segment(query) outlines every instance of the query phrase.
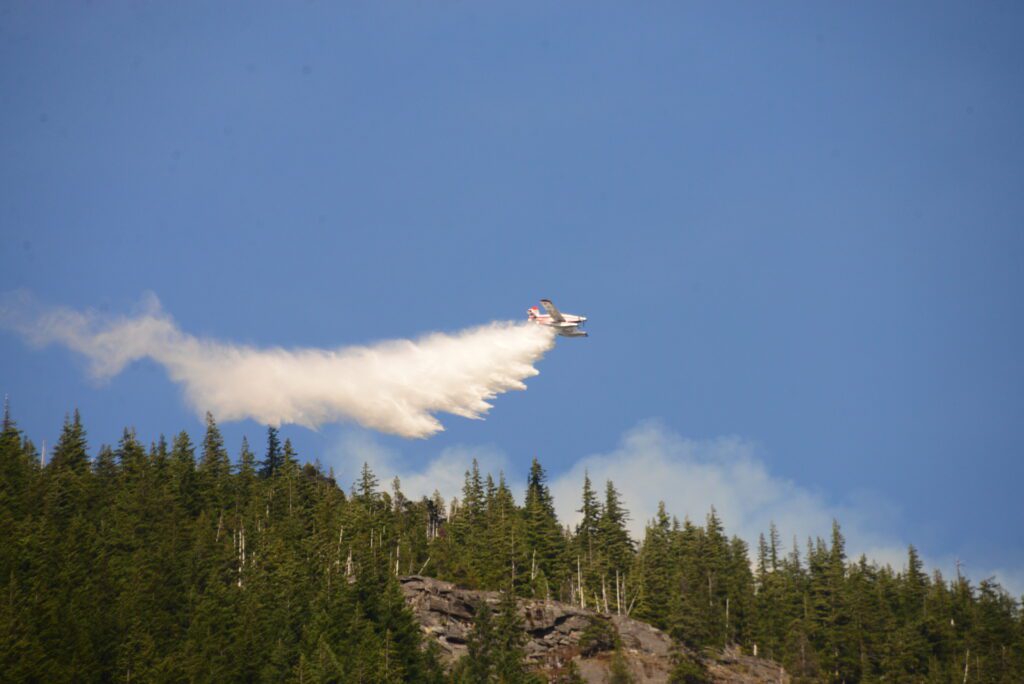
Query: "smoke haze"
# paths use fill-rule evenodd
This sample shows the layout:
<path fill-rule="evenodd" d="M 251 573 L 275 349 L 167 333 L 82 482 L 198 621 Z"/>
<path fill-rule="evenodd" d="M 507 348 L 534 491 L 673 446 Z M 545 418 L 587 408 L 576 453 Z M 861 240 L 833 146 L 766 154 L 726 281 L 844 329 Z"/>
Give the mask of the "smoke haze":
<path fill-rule="evenodd" d="M 574 528 L 580 521 L 580 499 L 584 476 L 588 476 L 602 501 L 605 481 L 612 479 L 630 516 L 627 523 L 634 539 L 643 540 L 646 526 L 656 515 L 659 501 L 665 502 L 668 513 L 702 525 L 712 505 L 728 532 L 743 538 L 756 553 L 759 533 L 767 533 L 772 522 L 777 525 L 786 552 L 796 539 L 803 554 L 807 540 L 828 534 L 833 520 L 841 522 L 849 559 L 865 554 L 870 560 L 900 570 L 907 566 L 907 542 L 897 530 L 905 526 L 901 504 L 861 490 L 838 500 L 774 472 L 757 443 L 735 436 L 704 439 L 688 438 L 656 420 L 646 420 L 623 432 L 619 444 L 607 452 L 589 454 L 550 474 L 548 482 L 560 523 Z M 446 500 L 461 496 L 465 474 L 476 458 L 482 473 L 505 474 L 516 500 L 522 505 L 528 464 L 514 460 L 497 446 L 464 444 L 445 447 L 431 460 L 411 459 L 368 433 L 351 429 L 324 455 L 342 484 L 358 480 L 362 463 L 368 463 L 383 483 L 398 475 L 404 495 L 414 500 L 438 490 Z M 1024 568 L 979 561 L 968 573 L 976 581 L 993 576 L 1014 596 L 1024 595 Z M 953 553 L 936 554 L 923 547 L 919 549 L 928 567 L 939 569 L 948 577 L 955 576 L 959 562 Z"/>
<path fill-rule="evenodd" d="M 479 420 L 491 407 L 490 400 L 509 390 L 526 390 L 525 379 L 539 374 L 534 366 L 554 344 L 554 335 L 547 329 L 527 323 L 495 322 L 453 333 L 432 333 L 414 340 L 395 340 L 335 349 L 264 349 L 201 338 L 182 332 L 152 294 L 145 299 L 141 312 L 131 317 L 111 317 L 88 311 L 41 307 L 24 294 L 7 297 L 0 307 L 0 326 L 16 330 L 35 345 L 61 344 L 87 358 L 95 379 L 113 378 L 132 362 L 149 357 L 164 367 L 172 380 L 182 386 L 187 403 L 198 412 L 210 411 L 220 420 L 252 419 L 268 425 L 294 423 L 313 428 L 332 421 L 353 421 L 372 429 L 409 438 L 425 438 L 445 429 L 434 414 L 445 413 Z"/>

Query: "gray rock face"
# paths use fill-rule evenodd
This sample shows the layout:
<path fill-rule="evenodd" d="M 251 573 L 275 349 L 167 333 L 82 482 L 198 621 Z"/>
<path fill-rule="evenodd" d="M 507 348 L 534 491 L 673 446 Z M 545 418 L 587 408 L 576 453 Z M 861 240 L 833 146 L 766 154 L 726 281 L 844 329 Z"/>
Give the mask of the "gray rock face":
<path fill-rule="evenodd" d="M 607 681 L 612 654 L 606 651 L 589 654 L 587 658 L 581 654 L 580 639 L 593 620 L 608 620 L 618 631 L 626 663 L 638 684 L 660 684 L 668 682 L 674 655 L 679 649 L 666 634 L 647 624 L 621 615 L 608 616 L 555 601 L 519 599 L 518 608 L 529 637 L 525 649 L 529 662 L 549 673 L 557 672 L 571 660 L 575 661 L 584 679 L 595 684 Z M 426 634 L 439 644 L 444 659 L 450 664 L 467 653 L 466 643 L 477 607 L 482 601 L 495 608 L 501 599 L 499 593 L 461 589 L 450 583 L 423 576 L 408 576 L 401 579 L 403 593 Z M 722 658 L 708 662 L 709 670 L 716 680 L 739 683 L 788 682 L 788 678 L 776 664 L 727 651 Z"/>
<path fill-rule="evenodd" d="M 781 666 L 771 661 L 743 654 L 738 649 L 730 647 L 724 650 L 713 659 L 707 662 L 708 672 L 715 682 L 723 684 L 747 684 L 758 682 L 787 684 L 792 680 Z"/>
<path fill-rule="evenodd" d="M 422 576 L 401 577 L 403 593 L 418 619 L 424 631 L 438 642 L 445 657 L 453 662 L 467 653 L 467 633 L 471 630 L 477 604 L 486 603 L 496 609 L 501 597 L 497 592 L 476 591 L 457 588 L 453 584 Z M 529 600 L 518 600 L 518 607 L 530 639 L 524 647 L 531 662 L 543 662 L 554 650 L 577 645 L 593 613 L 560 603 Z"/>

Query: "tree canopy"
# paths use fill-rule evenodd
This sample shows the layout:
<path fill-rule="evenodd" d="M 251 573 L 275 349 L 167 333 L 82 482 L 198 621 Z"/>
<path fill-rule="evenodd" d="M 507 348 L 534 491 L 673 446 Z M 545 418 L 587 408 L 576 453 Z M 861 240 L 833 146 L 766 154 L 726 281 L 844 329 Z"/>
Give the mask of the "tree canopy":
<path fill-rule="evenodd" d="M 532 460 L 520 506 L 504 476 L 481 473 L 476 461 L 467 470 L 461 498 L 406 498 L 396 477 L 388 493 L 367 464 L 349 493 L 315 463 L 302 464 L 291 443 L 270 427 L 261 464 L 245 440 L 232 460 L 213 415 L 207 415 L 203 438 L 196 443 L 185 431 L 145 446 L 132 428 L 90 456 L 86 430 L 77 411 L 67 418 L 52 456 L 46 464 L 5 409 L 0 444 L 0 681 L 297 681 L 348 682 L 537 681 L 524 662 L 524 631 L 515 610 L 515 597 L 555 598 L 600 612 L 644 619 L 694 649 L 734 647 L 779 661 L 800 681 L 1011 681 L 1024 670 L 1024 627 L 1020 603 L 995 582 L 928 574 L 913 545 L 901 570 L 848 556 L 838 521 L 827 536 L 784 550 L 774 524 L 758 541 L 753 565 L 745 541 L 730 536 L 714 508 L 700 525 L 674 518 L 662 503 L 639 544 L 627 532 L 628 513 L 613 483 L 605 481 L 603 498 L 587 474 L 581 484 L 578 521 L 559 521 L 541 462 Z M 445 673 L 401 596 L 399 576 L 420 573 L 504 594 L 500 606 L 482 606 L 469 645 L 475 659 Z"/>

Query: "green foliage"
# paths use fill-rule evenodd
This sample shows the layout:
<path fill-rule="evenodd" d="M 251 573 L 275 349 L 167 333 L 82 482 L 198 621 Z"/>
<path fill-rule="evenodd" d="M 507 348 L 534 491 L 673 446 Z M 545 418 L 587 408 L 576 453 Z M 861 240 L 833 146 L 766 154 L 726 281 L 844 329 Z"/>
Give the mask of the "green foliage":
<path fill-rule="evenodd" d="M 580 637 L 579 646 L 584 657 L 590 657 L 600 652 L 616 650 L 620 645 L 619 634 L 613 623 L 608 619 L 595 616 L 591 616 L 586 627 Z"/>
<path fill-rule="evenodd" d="M 476 605 L 473 628 L 467 641 L 468 653 L 453 670 L 452 681 L 469 684 L 532 684 L 539 681 L 537 676 L 530 672 L 525 663 L 525 653 L 523 649 L 526 638 L 524 626 L 518 612 L 515 596 L 511 591 L 504 591 L 496 613 L 485 601 Z"/>
<path fill-rule="evenodd" d="M 527 639 L 524 625 L 519 615 L 515 594 L 511 591 L 503 591 L 501 599 L 495 633 L 497 645 L 495 652 L 495 670 L 498 682 L 505 684 L 525 684 L 533 680 L 524 663 L 525 657 L 524 645 Z"/>
<path fill-rule="evenodd" d="M 614 652 L 610 665 L 608 680 L 609 684 L 632 684 L 634 681 L 634 677 L 620 648 Z"/>
<path fill-rule="evenodd" d="M 467 641 L 468 654 L 459 663 L 463 666 L 457 673 L 456 681 L 471 683 L 484 683 L 494 681 L 496 665 L 497 638 L 494 627 L 492 609 L 485 603 L 481 603 L 476 608 L 472 630 Z"/>
<path fill-rule="evenodd" d="M 517 505 L 503 476 L 484 475 L 475 462 L 466 474 L 461 500 L 406 499 L 396 479 L 388 494 L 367 465 L 348 496 L 317 464 L 301 464 L 290 442 L 268 429 L 266 456 L 259 467 L 246 441 L 233 466 L 215 419 L 208 414 L 199 450 L 186 432 L 146 447 L 129 428 L 114 447 L 101 446 L 91 460 L 80 414 L 67 417 L 48 463 L 25 437 L 5 407 L 0 444 L 0 681 L 124 681 L 529 682 L 537 679 L 524 664 L 525 631 L 515 604 L 517 594 L 572 601 L 605 614 L 629 614 L 656 625 L 696 651 L 733 646 L 780 661 L 796 681 L 956 681 L 1013 682 L 1024 669 L 1024 618 L 1019 601 L 990 579 L 975 585 L 959 574 L 952 582 L 926 573 L 916 548 L 908 548 L 905 570 L 848 558 L 839 524 L 824 538 L 784 553 L 774 524 L 759 542 L 753 571 L 745 542 L 728 536 L 714 509 L 702 525 L 674 519 L 662 505 L 638 547 L 625 531 L 628 514 L 610 481 L 602 501 L 585 475 L 578 524 L 572 532 L 560 526 L 541 463 L 532 461 L 523 506 Z M 421 572 L 482 589 L 504 589 L 499 606 L 481 606 L 469 643 L 471 655 L 445 676 L 433 641 L 424 646 L 420 629 L 403 600 L 398 576 Z M 611 619 L 593 618 L 580 639 L 585 655 L 612 650 L 611 681 L 630 681 Z M 700 662 L 680 657 L 671 676 L 675 682 L 707 681 Z M 558 681 L 579 681 L 570 665 L 554 675 Z"/>
<path fill-rule="evenodd" d="M 267 446 L 265 457 L 261 464 L 260 475 L 265 478 L 272 477 L 277 474 L 282 465 L 283 457 L 277 428 L 271 426 L 268 427 Z"/>
<path fill-rule="evenodd" d="M 235 475 L 213 416 L 208 416 L 199 464 L 189 435 L 179 433 L 170 449 L 162 439 L 147 452 L 131 430 L 125 430 L 115 449 L 101 446 L 96 461 L 89 461 L 81 418 L 67 419 L 54 457 L 45 468 L 8 415 L 0 435 L 0 525 L 4 525 L 0 554 L 4 601 L 0 603 L 0 681 L 251 681 L 272 680 L 394 682 L 444 682 L 435 649 L 422 649 L 420 630 L 402 596 L 393 565 L 397 548 L 407 548 L 421 526 L 418 511 L 391 511 L 347 497 L 314 467 L 300 468 L 290 443 L 271 448 L 272 476 L 257 479 L 253 455 L 245 444 Z"/>
<path fill-rule="evenodd" d="M 669 680 L 670 684 L 710 684 L 712 680 L 704 664 L 684 652 L 679 652 L 675 658 L 674 666 L 669 676 Z"/>
<path fill-rule="evenodd" d="M 565 539 L 555 513 L 553 500 L 546 484 L 546 473 L 536 458 L 532 460 L 523 509 L 526 549 L 530 559 L 531 590 L 534 596 L 546 598 L 550 594 L 558 596 L 562 583 L 568 576 Z"/>

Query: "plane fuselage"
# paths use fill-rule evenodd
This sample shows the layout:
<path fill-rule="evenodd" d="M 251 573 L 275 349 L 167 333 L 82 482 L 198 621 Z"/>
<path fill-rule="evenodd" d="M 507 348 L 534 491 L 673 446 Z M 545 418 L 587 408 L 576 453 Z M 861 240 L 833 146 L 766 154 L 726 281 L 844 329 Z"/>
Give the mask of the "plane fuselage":
<path fill-rule="evenodd" d="M 528 309 L 528 319 L 533 322 L 553 329 L 558 335 L 568 337 L 585 337 L 589 334 L 581 329 L 588 317 L 571 314 L 564 314 L 558 311 L 550 300 L 540 300 L 549 313 L 541 314 L 537 306 Z"/>

